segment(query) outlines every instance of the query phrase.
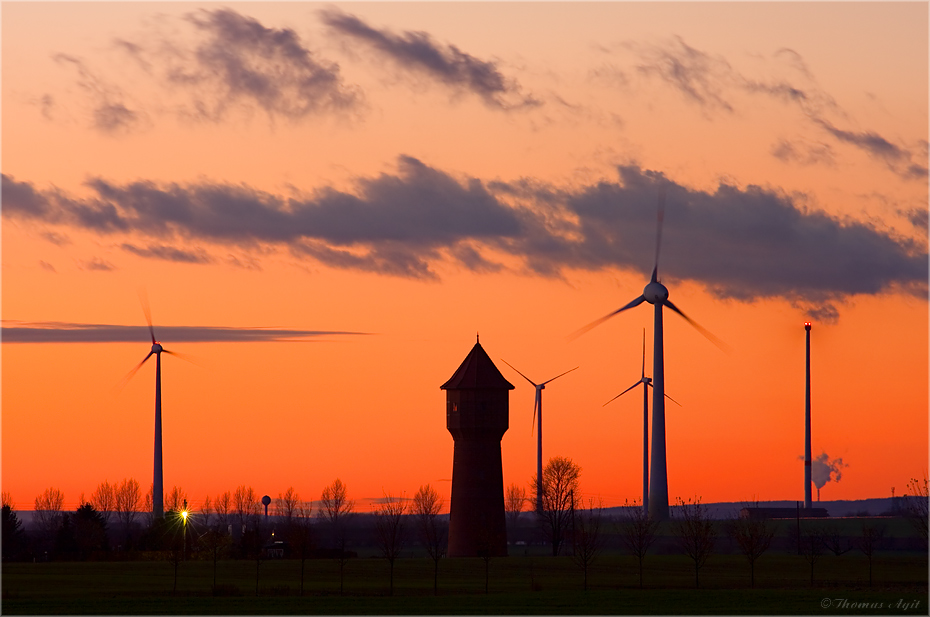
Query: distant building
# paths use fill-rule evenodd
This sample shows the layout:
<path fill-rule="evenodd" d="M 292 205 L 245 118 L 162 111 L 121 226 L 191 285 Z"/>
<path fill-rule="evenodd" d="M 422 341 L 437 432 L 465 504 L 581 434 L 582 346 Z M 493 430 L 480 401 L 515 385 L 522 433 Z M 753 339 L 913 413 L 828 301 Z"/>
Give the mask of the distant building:
<path fill-rule="evenodd" d="M 741 509 L 739 514 L 741 518 L 762 519 L 810 518 L 821 518 L 830 517 L 826 508 L 805 508 L 761 507 L 750 507 Z"/>
<path fill-rule="evenodd" d="M 446 409 L 447 428 L 454 438 L 454 452 L 448 545 L 449 557 L 507 556 L 507 548 L 501 451 L 501 440 L 509 425 L 509 390 L 515 388 L 502 375 L 480 344 L 476 344 L 454 374 L 440 389 L 446 390 Z"/>

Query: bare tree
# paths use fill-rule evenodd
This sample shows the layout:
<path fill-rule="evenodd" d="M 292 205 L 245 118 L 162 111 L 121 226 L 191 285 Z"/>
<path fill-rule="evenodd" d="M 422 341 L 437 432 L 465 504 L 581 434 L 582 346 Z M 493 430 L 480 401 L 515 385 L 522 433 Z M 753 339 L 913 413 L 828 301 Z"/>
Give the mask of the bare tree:
<path fill-rule="evenodd" d="M 227 518 L 225 514 L 222 520 L 218 515 L 214 514 L 214 506 L 208 495 L 202 505 L 200 511 L 202 519 L 201 524 L 202 532 L 199 537 L 199 544 L 212 556 L 213 566 L 213 581 L 212 592 L 215 596 L 217 592 L 217 564 L 220 557 L 227 554 L 231 541 L 228 531 Z M 225 492 L 227 499 L 226 505 L 228 510 L 228 502 L 229 492 Z"/>
<path fill-rule="evenodd" d="M 164 502 L 166 509 L 177 512 L 183 511 L 187 500 L 187 494 L 181 487 L 173 486 L 170 492 L 165 495 Z"/>
<path fill-rule="evenodd" d="M 727 531 L 736 543 L 740 551 L 746 558 L 749 564 L 751 577 L 751 587 L 754 587 L 754 566 L 759 557 L 768 550 L 775 535 L 775 527 L 763 518 L 754 518 L 750 516 L 733 518 L 727 525 Z M 751 504 L 757 508 L 759 504 Z"/>
<path fill-rule="evenodd" d="M 407 521 L 406 516 L 407 504 L 402 497 L 398 498 L 389 493 L 385 493 L 382 501 L 375 512 L 376 539 L 379 550 L 388 562 L 390 567 L 390 581 L 389 594 L 393 596 L 393 576 L 394 564 L 406 542 L 407 536 Z"/>
<path fill-rule="evenodd" d="M 90 499 L 90 503 L 93 507 L 103 518 L 105 523 L 109 523 L 110 515 L 116 510 L 116 485 L 112 485 L 106 480 L 97 486 Z"/>
<path fill-rule="evenodd" d="M 231 494 L 228 490 L 214 498 L 213 506 L 216 514 L 218 524 L 221 524 L 223 530 L 228 533 L 228 528 L 230 524 L 230 515 L 232 511 L 232 499 Z"/>
<path fill-rule="evenodd" d="M 544 535 L 552 547 L 552 556 L 558 556 L 568 531 L 575 503 L 575 496 L 579 494 L 581 467 L 567 457 L 556 456 L 549 459 L 543 470 L 542 489 L 543 510 L 537 514 Z M 537 483 L 536 473 L 532 475 L 530 487 L 536 487 Z"/>
<path fill-rule="evenodd" d="M 287 535 L 292 548 L 300 560 L 301 565 L 300 588 L 300 595 L 303 596 L 304 584 L 305 563 L 313 548 L 312 521 L 312 502 L 299 502 L 293 514 Z"/>
<path fill-rule="evenodd" d="M 208 527 L 210 526 L 213 513 L 213 508 L 211 499 L 208 494 L 204 499 L 198 511 L 199 524 L 204 527 Z"/>
<path fill-rule="evenodd" d="M 64 495 L 62 491 L 51 486 L 34 498 L 34 516 L 44 540 L 47 542 L 47 546 L 51 547 L 62 521 L 62 511 L 64 503 Z"/>
<path fill-rule="evenodd" d="M 115 512 L 118 520 L 122 525 L 127 543 L 131 537 L 132 529 L 132 525 L 136 517 L 141 497 L 141 489 L 138 481 L 133 478 L 124 478 L 115 488 Z"/>
<path fill-rule="evenodd" d="M 838 557 L 850 551 L 854 546 L 836 525 L 831 525 L 823 531 L 823 542 L 825 547 Z"/>
<path fill-rule="evenodd" d="M 622 517 L 617 525 L 622 544 L 638 559 L 640 588 L 643 588 L 643 572 L 644 558 L 655 541 L 659 522 L 648 514 L 647 510 L 636 500 L 631 503 L 625 501 Z"/>
<path fill-rule="evenodd" d="M 2 497 L 0 505 L 9 507 L 12 510 L 15 506 L 12 499 L 11 493 L 7 491 L 2 491 Z"/>
<path fill-rule="evenodd" d="M 253 517 L 259 515 L 261 511 L 261 506 L 256 493 L 251 486 L 240 485 L 235 490 L 233 496 L 233 506 L 237 521 L 241 526 L 242 531 L 245 532 L 253 521 Z"/>
<path fill-rule="evenodd" d="M 582 569 L 584 576 L 584 590 L 587 591 L 588 585 L 588 574 L 590 567 L 598 557 L 605 542 L 605 538 L 602 533 L 603 509 L 601 502 L 595 503 L 594 499 L 588 499 L 587 509 L 580 509 L 575 512 L 575 521 L 573 537 L 573 560 Z"/>
<path fill-rule="evenodd" d="M 275 500 L 274 512 L 276 516 L 284 519 L 286 527 L 290 525 L 300 505 L 299 495 L 293 487 L 289 487 L 282 495 L 281 492 Z"/>
<path fill-rule="evenodd" d="M 508 487 L 505 494 L 505 509 L 511 528 L 514 528 L 519 519 L 527 500 L 527 490 L 515 483 L 511 483 Z"/>
<path fill-rule="evenodd" d="M 810 578 L 811 586 L 814 586 L 814 568 L 816 563 L 823 553 L 824 545 L 824 535 L 822 530 L 818 527 L 811 526 L 801 533 L 800 540 L 801 554 L 808 563 L 810 567 Z"/>
<path fill-rule="evenodd" d="M 153 484 L 150 484 L 150 488 L 144 497 L 143 504 L 143 519 L 149 528 L 155 523 L 153 496 Z"/>
<path fill-rule="evenodd" d="M 928 540 L 928 505 L 930 505 L 930 501 L 928 501 L 928 477 L 925 475 L 922 481 L 912 477 L 907 486 L 908 492 L 905 497 L 904 503 L 905 513 L 908 519 L 917 530 L 926 545 Z"/>
<path fill-rule="evenodd" d="M 421 537 L 429 555 L 434 562 L 434 595 L 438 595 L 438 573 L 439 563 L 444 553 L 449 529 L 438 518 L 443 502 L 437 491 L 428 484 L 420 486 L 414 497 L 413 504 L 413 511 L 416 517 Z"/>
<path fill-rule="evenodd" d="M 344 590 L 344 570 L 349 558 L 346 550 L 347 530 L 347 524 L 354 507 L 354 502 L 348 498 L 347 486 L 338 478 L 322 490 L 321 501 L 318 511 L 318 516 L 327 523 L 330 528 L 331 540 L 333 547 L 337 552 L 336 558 L 339 564 L 340 576 L 340 596 Z"/>
<path fill-rule="evenodd" d="M 884 525 L 869 523 L 862 524 L 861 536 L 858 541 L 858 548 L 867 557 L 869 568 L 869 585 L 872 586 L 872 574 L 873 556 L 875 551 L 880 545 L 883 539 L 885 531 Z"/>
<path fill-rule="evenodd" d="M 674 520 L 674 528 L 682 551 L 693 560 L 695 567 L 695 586 L 699 587 L 699 571 L 712 553 L 716 542 L 717 533 L 706 507 L 701 504 L 699 496 L 686 502 L 677 497 L 678 515 Z"/>

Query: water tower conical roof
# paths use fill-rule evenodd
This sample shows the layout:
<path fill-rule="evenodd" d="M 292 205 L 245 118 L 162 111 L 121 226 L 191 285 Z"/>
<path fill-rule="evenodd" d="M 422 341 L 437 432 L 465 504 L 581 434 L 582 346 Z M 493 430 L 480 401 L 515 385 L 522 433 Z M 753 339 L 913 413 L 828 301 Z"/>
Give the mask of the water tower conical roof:
<path fill-rule="evenodd" d="M 509 390 L 514 389 L 514 385 L 507 381 L 494 364 L 478 341 L 450 379 L 440 387 L 444 390 L 477 389 L 504 389 Z"/>

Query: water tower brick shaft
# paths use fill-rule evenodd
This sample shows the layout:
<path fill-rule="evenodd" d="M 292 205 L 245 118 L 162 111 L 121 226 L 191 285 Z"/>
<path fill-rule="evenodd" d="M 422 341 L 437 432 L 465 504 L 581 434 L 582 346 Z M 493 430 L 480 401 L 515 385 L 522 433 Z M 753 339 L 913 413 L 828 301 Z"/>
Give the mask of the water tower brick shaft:
<path fill-rule="evenodd" d="M 454 448 L 448 553 L 449 557 L 506 556 L 507 550 L 501 448 L 501 440 L 509 425 L 509 390 L 514 387 L 504 378 L 480 345 L 476 344 L 452 378 L 440 388 L 446 390 L 446 412 L 447 428 L 454 439 Z"/>

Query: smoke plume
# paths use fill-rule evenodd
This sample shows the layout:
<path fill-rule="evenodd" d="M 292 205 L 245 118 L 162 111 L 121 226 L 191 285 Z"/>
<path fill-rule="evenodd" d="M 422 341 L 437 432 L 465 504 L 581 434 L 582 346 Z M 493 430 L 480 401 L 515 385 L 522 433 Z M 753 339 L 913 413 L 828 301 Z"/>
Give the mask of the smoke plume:
<path fill-rule="evenodd" d="M 812 480 L 819 491 L 827 482 L 834 481 L 839 482 L 842 476 L 842 468 L 849 466 L 843 462 L 842 458 L 830 459 L 823 450 L 820 455 L 813 459 L 811 472 Z"/>

